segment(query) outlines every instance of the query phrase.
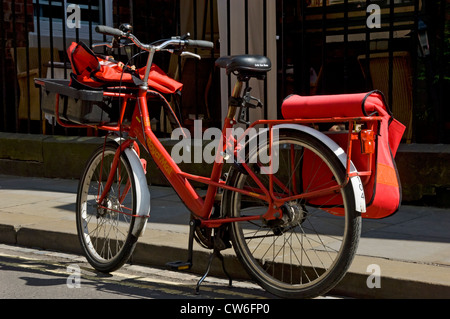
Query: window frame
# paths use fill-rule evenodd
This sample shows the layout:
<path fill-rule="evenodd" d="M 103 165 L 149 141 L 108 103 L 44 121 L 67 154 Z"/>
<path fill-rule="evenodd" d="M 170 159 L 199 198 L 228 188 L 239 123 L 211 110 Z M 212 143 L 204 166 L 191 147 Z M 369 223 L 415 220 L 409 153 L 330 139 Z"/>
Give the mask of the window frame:
<path fill-rule="evenodd" d="M 34 31 L 29 33 L 29 43 L 30 47 L 38 47 L 39 38 L 40 36 L 40 47 L 50 47 L 50 41 L 52 37 L 53 47 L 62 50 L 70 43 L 77 40 L 77 35 L 76 28 L 69 28 L 67 25 L 67 19 L 71 13 L 67 13 L 67 7 L 71 4 L 79 4 L 81 8 L 86 9 L 87 5 L 76 3 L 78 0 L 57 0 L 51 1 L 51 6 L 58 6 L 60 9 L 62 4 L 66 8 L 65 13 L 64 28 L 62 18 L 51 18 L 47 16 L 37 16 L 37 4 L 41 5 L 49 5 L 50 0 L 33 0 L 33 4 L 35 8 L 33 15 Z M 89 43 L 90 38 L 90 34 L 92 34 L 92 41 L 103 41 L 103 35 L 99 34 L 95 32 L 95 27 L 100 24 L 111 26 L 113 25 L 113 0 L 98 0 L 98 5 L 91 6 L 99 11 L 99 21 L 94 21 L 90 22 L 86 20 L 80 20 L 80 28 L 78 28 L 78 40 Z M 50 36 L 50 19 L 52 23 L 52 36 Z M 103 13 L 105 13 L 105 21 L 102 21 L 103 17 Z M 63 43 L 64 35 L 65 31 L 65 35 L 66 43 Z M 91 23 L 91 28 L 88 27 Z M 40 31 L 38 32 L 38 26 Z"/>

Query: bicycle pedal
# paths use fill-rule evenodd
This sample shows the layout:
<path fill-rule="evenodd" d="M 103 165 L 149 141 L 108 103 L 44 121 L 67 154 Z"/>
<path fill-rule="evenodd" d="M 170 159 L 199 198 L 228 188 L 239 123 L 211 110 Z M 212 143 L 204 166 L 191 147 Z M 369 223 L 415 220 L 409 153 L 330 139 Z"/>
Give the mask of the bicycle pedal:
<path fill-rule="evenodd" d="M 166 263 L 166 266 L 173 270 L 188 270 L 192 267 L 192 263 L 191 262 L 177 261 L 172 261 L 174 262 L 170 262 Z"/>

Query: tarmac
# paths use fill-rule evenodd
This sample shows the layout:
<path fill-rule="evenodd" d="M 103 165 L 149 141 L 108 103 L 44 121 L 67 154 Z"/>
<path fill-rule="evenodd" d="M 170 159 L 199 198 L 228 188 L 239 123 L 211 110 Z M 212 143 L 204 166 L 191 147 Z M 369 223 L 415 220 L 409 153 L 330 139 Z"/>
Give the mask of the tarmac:
<path fill-rule="evenodd" d="M 358 298 L 413 299 L 419 298 L 444 299 L 450 298 L 450 209 L 431 207 L 403 205 L 395 215 L 379 220 L 363 220 L 362 233 L 356 256 L 346 276 L 330 293 Z M 78 180 L 72 179 L 61 179 L 0 175 L 0 243 L 80 254 L 81 251 L 77 237 L 74 213 Z M 144 234 L 139 240 L 131 262 L 150 266 L 163 267 L 170 261 L 187 259 L 189 213 L 171 188 L 162 186 L 150 186 L 151 199 L 151 215 Z M 201 275 L 205 272 L 210 251 L 202 248 L 194 242 L 194 267 L 189 271 Z M 245 272 L 237 260 L 232 249 L 224 251 L 225 261 L 228 271 L 233 278 L 246 278 Z M 224 276 L 220 262 L 214 261 L 210 275 Z"/>

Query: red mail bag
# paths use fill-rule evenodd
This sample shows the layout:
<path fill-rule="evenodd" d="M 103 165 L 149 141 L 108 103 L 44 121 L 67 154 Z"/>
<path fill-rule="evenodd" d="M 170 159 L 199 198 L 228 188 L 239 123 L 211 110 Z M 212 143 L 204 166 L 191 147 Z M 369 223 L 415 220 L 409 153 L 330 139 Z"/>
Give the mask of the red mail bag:
<path fill-rule="evenodd" d="M 145 67 L 135 70 L 108 57 L 103 57 L 94 53 L 87 45 L 82 42 L 77 43 L 73 42 L 67 51 L 72 67 L 71 86 L 84 85 L 93 88 L 102 88 L 121 85 L 137 85 L 141 84 L 144 77 Z M 166 75 L 158 66 L 152 65 L 149 75 L 148 86 L 164 94 L 170 93 L 174 93 L 182 89 L 182 84 Z"/>
<path fill-rule="evenodd" d="M 372 171 L 371 175 L 361 177 L 364 188 L 366 203 L 366 212 L 361 214 L 364 218 L 382 218 L 390 215 L 397 211 L 401 203 L 401 185 L 394 158 L 404 131 L 405 126 L 393 118 L 392 114 L 386 104 L 382 93 L 377 90 L 367 93 L 313 96 L 304 97 L 296 95 L 289 96 L 282 104 L 282 113 L 284 118 L 313 119 L 339 117 L 362 117 L 379 116 L 383 119 L 374 124 L 375 138 L 375 154 L 362 154 L 360 140 L 353 140 L 351 151 L 351 160 L 358 171 Z M 334 214 L 340 215 L 344 213 L 340 203 L 331 195 L 320 196 L 309 200 L 309 205 L 318 206 Z M 317 160 L 316 155 L 305 151 L 303 163 L 302 176 L 303 185 L 311 187 L 312 173 L 308 168 Z M 334 132 L 329 131 L 324 133 L 337 143 L 345 152 L 348 147 L 348 131 Z M 319 185 L 332 178 L 331 173 L 323 175 L 321 180 L 316 178 L 317 187 L 321 189 Z M 369 162 L 369 156 L 374 156 L 373 160 Z"/>

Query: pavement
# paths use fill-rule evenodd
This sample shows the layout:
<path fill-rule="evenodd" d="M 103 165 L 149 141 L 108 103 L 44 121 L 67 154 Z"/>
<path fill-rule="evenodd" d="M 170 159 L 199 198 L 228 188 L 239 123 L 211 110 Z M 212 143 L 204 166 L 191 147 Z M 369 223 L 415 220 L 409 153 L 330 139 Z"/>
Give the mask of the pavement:
<path fill-rule="evenodd" d="M 344 279 L 332 290 L 332 294 L 362 298 L 384 298 L 388 299 L 411 298 L 421 298 L 444 299 L 450 298 L 450 209 L 403 205 L 397 213 L 387 218 L 379 220 L 363 220 L 362 234 L 356 257 Z M 76 233 L 75 216 L 75 203 L 78 180 L 73 179 L 61 179 L 0 175 L 0 243 L 72 253 L 81 253 Z M 189 213 L 171 188 L 160 186 L 150 186 L 152 201 L 151 215 L 144 234 L 139 240 L 131 262 L 139 264 L 164 267 L 166 262 L 187 259 L 187 254 Z M 206 268 L 209 252 L 194 243 L 194 265 L 190 272 L 203 274 Z M 246 278 L 245 273 L 230 248 L 224 252 L 227 269 L 233 278 Z M 214 262 L 210 274 L 218 276 L 223 276 L 220 262 Z"/>

